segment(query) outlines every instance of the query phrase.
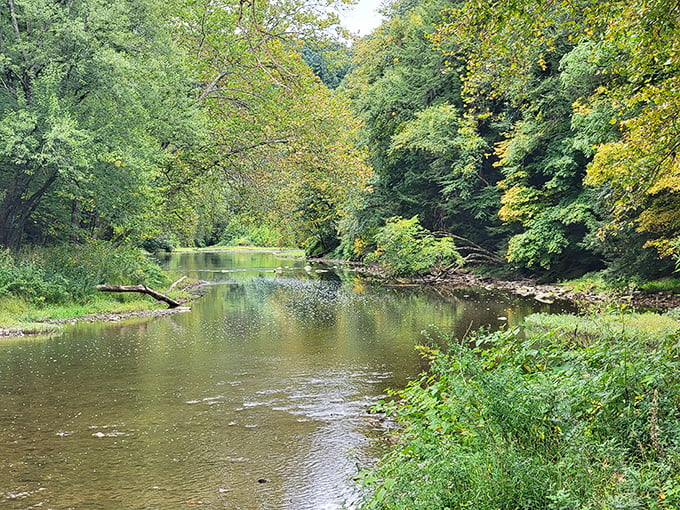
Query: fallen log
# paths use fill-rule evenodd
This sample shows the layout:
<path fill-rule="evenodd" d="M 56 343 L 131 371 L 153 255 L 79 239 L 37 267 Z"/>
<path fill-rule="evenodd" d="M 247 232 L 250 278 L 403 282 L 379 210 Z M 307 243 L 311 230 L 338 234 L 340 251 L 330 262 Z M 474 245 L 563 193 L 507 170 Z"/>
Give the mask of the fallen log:
<path fill-rule="evenodd" d="M 180 303 L 159 292 L 147 287 L 144 285 L 133 285 L 129 286 L 123 285 L 97 285 L 97 290 L 108 292 L 135 292 L 147 294 L 159 301 L 167 303 L 170 308 L 176 308 L 181 306 Z"/>

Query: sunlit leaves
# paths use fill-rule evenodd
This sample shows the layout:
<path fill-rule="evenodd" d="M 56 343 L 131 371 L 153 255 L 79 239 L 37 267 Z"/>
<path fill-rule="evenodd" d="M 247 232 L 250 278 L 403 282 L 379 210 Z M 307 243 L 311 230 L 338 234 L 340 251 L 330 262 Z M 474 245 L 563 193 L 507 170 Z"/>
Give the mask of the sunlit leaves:
<path fill-rule="evenodd" d="M 294 0 L 271 3 L 211 2 L 176 0 L 174 4 L 178 38 L 191 58 L 197 84 L 197 99 L 205 117 L 209 135 L 202 146 L 189 148 L 183 155 L 184 166 L 177 168 L 173 180 L 184 184 L 183 190 L 197 198 L 192 215 L 197 242 L 216 242 L 233 217 L 250 216 L 252 222 L 280 225 L 288 243 L 296 242 L 311 248 L 317 238 L 335 238 L 335 224 L 352 189 L 360 189 L 368 172 L 361 153 L 353 147 L 357 124 L 348 113 L 346 102 L 322 84 L 302 58 L 303 43 L 321 47 L 327 44 L 326 29 L 337 20 L 326 3 L 313 3 Z M 291 239 L 291 230 L 297 230 L 298 235 Z"/>
<path fill-rule="evenodd" d="M 617 106 L 617 114 L 611 121 L 621 128 L 621 139 L 600 145 L 588 173 L 588 182 L 594 184 L 606 183 L 614 188 L 613 221 L 625 221 L 633 211 L 641 211 L 638 228 L 652 235 L 650 243 L 659 247 L 662 254 L 667 255 L 673 239 L 680 234 L 680 213 L 675 219 L 668 203 L 680 189 L 680 6 L 662 1 L 646 2 L 606 2 L 593 10 L 593 23 L 605 41 L 619 49 L 620 57 L 612 62 L 610 72 L 622 77 L 608 88 L 607 94 Z"/>
<path fill-rule="evenodd" d="M 437 155 L 443 155 L 455 149 L 455 140 L 457 136 L 459 124 L 459 114 L 457 108 L 449 104 L 445 103 L 440 105 L 433 106 L 416 113 L 415 118 L 402 124 L 397 133 L 392 137 L 391 150 L 395 151 L 407 149 L 417 149 Z"/>
<path fill-rule="evenodd" d="M 367 256 L 366 260 L 381 265 L 385 272 L 394 276 L 411 276 L 424 274 L 431 270 L 434 266 L 463 265 L 463 259 L 456 249 L 453 239 L 449 237 L 436 238 L 433 234 L 422 227 L 417 216 L 407 219 L 399 217 L 390 218 L 382 228 L 375 234 L 376 250 Z"/>
<path fill-rule="evenodd" d="M 503 101 L 520 111 L 504 140 L 496 146 L 497 164 L 504 174 L 501 216 L 504 220 L 521 222 L 527 230 L 522 235 L 533 243 L 541 236 L 529 233 L 537 218 L 569 196 L 577 196 L 588 167 L 586 184 L 607 189 L 609 217 L 608 235 L 617 230 L 612 225 L 638 219 L 638 227 L 650 235 L 652 244 L 663 247 L 680 234 L 664 197 L 680 190 L 679 151 L 680 85 L 678 78 L 680 56 L 680 7 L 662 0 L 629 2 L 581 0 L 577 2 L 520 2 L 505 0 L 494 3 L 467 1 L 449 10 L 433 39 L 445 53 L 463 60 L 467 72 L 464 77 L 466 102 L 473 111 L 497 114 Z M 518 252 L 520 238 L 511 241 L 510 259 Z M 553 253 L 562 243 L 548 246 Z M 550 84 L 555 77 L 560 83 Z"/>
<path fill-rule="evenodd" d="M 455 5 L 448 0 L 394 1 L 386 10 L 387 19 L 379 29 L 356 45 L 355 56 L 358 67 L 348 78 L 348 86 L 355 108 L 366 123 L 363 132 L 376 175 L 372 184 L 373 193 L 367 196 L 354 224 L 365 229 L 356 242 L 348 239 L 348 245 L 365 247 L 374 229 L 380 228 L 387 218 L 397 215 L 411 217 L 416 214 L 427 228 L 453 232 L 494 248 L 496 240 L 490 232 L 499 223 L 496 214 L 499 207 L 494 185 L 500 175 L 484 158 L 491 150 L 490 133 L 477 117 L 465 114 L 461 97 L 461 81 L 457 70 L 449 69 L 446 56 L 432 46 L 431 37 L 444 9 Z"/>

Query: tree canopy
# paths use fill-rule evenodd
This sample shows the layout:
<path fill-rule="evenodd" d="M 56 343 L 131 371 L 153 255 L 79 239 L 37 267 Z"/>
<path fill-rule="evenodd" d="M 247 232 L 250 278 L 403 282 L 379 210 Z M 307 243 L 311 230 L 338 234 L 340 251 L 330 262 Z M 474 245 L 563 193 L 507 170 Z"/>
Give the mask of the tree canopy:
<path fill-rule="evenodd" d="M 463 236 L 504 255 L 513 266 L 558 277 L 604 268 L 616 277 L 667 275 L 672 268 L 664 258 L 678 258 L 677 176 L 678 172 L 678 52 L 680 7 L 663 2 L 578 1 L 518 2 L 510 0 L 495 2 L 421 0 L 390 2 L 383 26 L 356 48 L 357 68 L 348 80 L 357 113 L 366 120 L 365 132 L 374 169 L 373 195 L 365 198 L 366 209 L 385 211 L 372 223 L 380 223 L 388 217 L 418 214 L 425 227 Z M 357 219 L 367 216 L 366 210 L 357 212 Z"/>
<path fill-rule="evenodd" d="M 72 229 L 85 229 L 92 235 L 128 235 L 143 228 L 139 219 L 156 214 L 159 197 L 151 184 L 169 157 L 168 147 L 191 144 L 197 135 L 189 102 L 191 86 L 166 25 L 160 19 L 157 3 L 119 0 L 108 2 L 50 2 L 39 0 L 9 1 L 0 6 L 0 20 L 2 24 L 0 102 L 0 244 L 17 248 L 25 235 L 36 241 L 76 234 Z"/>
<path fill-rule="evenodd" d="M 345 2 L 206 0 L 77 1 L 7 0 L 0 9 L 0 245 L 16 249 L 23 245 L 99 239 L 150 246 L 181 243 L 203 245 L 245 239 L 304 247 L 309 254 L 331 254 L 352 258 L 375 257 L 386 231 L 400 219 L 417 217 L 424 236 L 453 239 L 467 262 L 483 252 L 487 261 L 504 258 L 512 267 L 556 278 L 602 269 L 617 278 L 667 276 L 680 256 L 680 159 L 679 6 L 660 0 L 554 1 L 394 0 L 384 5 L 385 22 L 373 33 L 349 44 L 339 29 L 336 9 Z"/>
<path fill-rule="evenodd" d="M 325 236 L 335 238 L 334 222 L 352 190 L 360 188 L 367 171 L 360 151 L 354 148 L 353 138 L 356 127 L 345 102 L 321 83 L 303 59 L 301 51 L 305 42 L 321 46 L 330 44 L 326 31 L 337 22 L 337 16 L 320 6 L 298 1 L 267 3 L 188 1 L 155 2 L 100 1 L 59 2 L 11 0 L 2 7 L 2 79 L 0 94 L 0 184 L 0 244 L 15 248 L 25 241 L 43 243 L 91 236 L 138 242 L 166 234 L 185 242 L 217 242 L 230 217 L 247 211 L 255 221 L 300 223 L 291 242 L 311 243 L 321 235 L 317 223 L 327 223 Z M 333 208 L 312 214 L 308 201 L 320 200 Z"/>

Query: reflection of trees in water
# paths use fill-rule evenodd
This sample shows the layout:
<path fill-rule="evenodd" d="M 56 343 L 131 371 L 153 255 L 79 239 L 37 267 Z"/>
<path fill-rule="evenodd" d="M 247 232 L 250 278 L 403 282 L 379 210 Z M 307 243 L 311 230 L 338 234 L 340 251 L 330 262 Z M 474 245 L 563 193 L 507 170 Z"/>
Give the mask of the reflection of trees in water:
<path fill-rule="evenodd" d="M 414 335 L 436 323 L 442 332 L 461 338 L 482 327 L 495 329 L 504 325 L 515 326 L 528 314 L 539 310 L 542 305 L 533 301 L 480 289 L 460 289 L 449 292 L 423 287 L 393 287 L 371 284 L 358 286 L 355 274 L 353 278 L 331 272 L 292 277 L 283 275 L 258 277 L 242 285 L 230 286 L 229 292 L 239 294 L 229 296 L 238 304 L 231 316 L 232 322 L 258 322 L 261 327 L 282 322 L 294 323 L 306 328 L 338 328 L 339 335 L 352 333 L 368 340 L 376 337 L 397 338 L 404 334 Z"/>
<path fill-rule="evenodd" d="M 308 325 L 333 324 L 337 319 L 338 311 L 351 296 L 342 287 L 342 283 L 338 277 L 329 273 L 321 273 L 318 279 L 286 278 L 256 278 L 248 286 L 251 297 L 259 301 L 262 305 L 278 311 L 286 316 Z"/>

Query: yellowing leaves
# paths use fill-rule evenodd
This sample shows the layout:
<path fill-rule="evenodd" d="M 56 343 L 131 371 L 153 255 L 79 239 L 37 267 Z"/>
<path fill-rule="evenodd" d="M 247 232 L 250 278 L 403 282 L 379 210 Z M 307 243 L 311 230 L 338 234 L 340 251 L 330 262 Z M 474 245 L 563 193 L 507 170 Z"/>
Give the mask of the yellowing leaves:
<path fill-rule="evenodd" d="M 515 185 L 505 190 L 501 198 L 501 202 L 502 206 L 499 211 L 499 217 L 506 222 L 518 222 L 525 224 L 532 219 L 537 212 L 541 209 L 542 193 L 538 190 L 531 188 Z"/>
<path fill-rule="evenodd" d="M 614 212 L 618 219 L 637 209 L 642 209 L 639 218 L 639 229 L 657 237 L 648 244 L 656 246 L 664 253 L 668 240 L 677 236 L 680 231 L 680 209 L 667 207 L 667 197 L 680 193 L 680 76 L 673 76 L 658 83 L 645 86 L 628 98 L 620 98 L 622 105 L 635 114 L 622 123 L 624 130 L 622 140 L 599 146 L 592 163 L 588 169 L 587 183 L 596 185 L 607 184 L 615 191 Z"/>

